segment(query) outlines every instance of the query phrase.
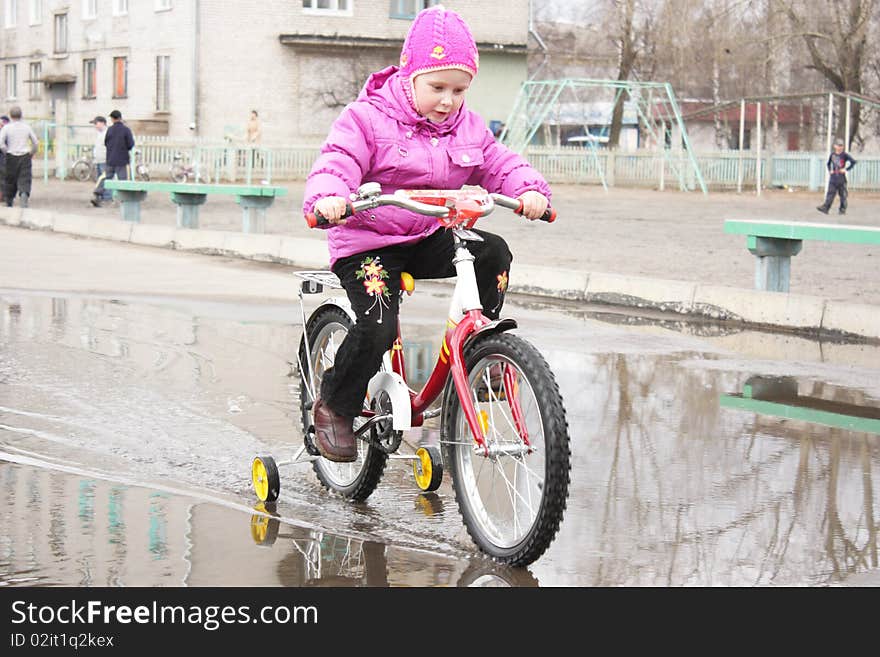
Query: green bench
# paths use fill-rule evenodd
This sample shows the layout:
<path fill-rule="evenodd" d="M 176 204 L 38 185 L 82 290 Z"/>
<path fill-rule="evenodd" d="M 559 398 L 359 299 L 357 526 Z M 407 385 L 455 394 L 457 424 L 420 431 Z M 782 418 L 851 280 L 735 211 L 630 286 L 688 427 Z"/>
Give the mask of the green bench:
<path fill-rule="evenodd" d="M 791 258 L 802 251 L 803 241 L 810 240 L 871 245 L 880 245 L 880 228 L 867 226 L 828 224 L 786 221 L 740 220 L 727 219 L 724 223 L 724 233 L 747 235 L 747 249 L 756 257 L 755 289 L 782 292 L 788 292 L 790 288 L 790 268 Z"/>
<path fill-rule="evenodd" d="M 177 205 L 177 226 L 183 228 L 199 228 L 199 208 L 206 202 L 208 195 L 217 194 L 235 195 L 243 213 L 242 220 L 242 230 L 246 233 L 265 233 L 265 210 L 272 205 L 276 197 L 286 195 L 288 191 L 284 187 L 260 185 L 212 184 L 115 180 L 105 180 L 104 187 L 114 191 L 120 203 L 123 221 L 140 222 L 140 206 L 148 192 L 170 192 L 172 201 Z"/>
<path fill-rule="evenodd" d="M 721 395 L 720 400 L 720 407 L 730 409 L 756 413 L 756 414 L 795 420 L 853 431 L 880 434 L 880 408 L 833 401 L 820 398 L 799 395 L 797 380 L 791 377 L 773 377 L 757 376 L 749 379 L 744 386 L 741 394 Z"/>

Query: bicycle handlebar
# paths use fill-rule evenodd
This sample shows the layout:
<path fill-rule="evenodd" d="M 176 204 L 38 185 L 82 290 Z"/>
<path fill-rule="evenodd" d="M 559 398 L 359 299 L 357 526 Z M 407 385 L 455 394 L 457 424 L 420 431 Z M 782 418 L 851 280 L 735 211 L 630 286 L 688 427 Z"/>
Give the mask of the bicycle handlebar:
<path fill-rule="evenodd" d="M 429 204 L 414 200 L 405 194 L 397 193 L 393 194 L 379 194 L 346 203 L 346 209 L 341 218 L 347 218 L 358 212 L 382 206 L 394 206 L 409 210 L 423 215 L 441 218 L 449 216 L 451 209 L 444 205 Z M 485 195 L 491 202 L 484 204 L 481 212 L 475 216 L 480 217 L 486 216 L 492 212 L 495 204 L 511 209 L 517 214 L 522 215 L 523 202 L 518 199 L 493 193 Z M 333 225 L 322 215 L 317 211 L 306 214 L 306 220 L 310 228 L 329 226 Z M 556 210 L 549 207 L 539 219 L 546 222 L 551 223 L 556 219 Z"/>

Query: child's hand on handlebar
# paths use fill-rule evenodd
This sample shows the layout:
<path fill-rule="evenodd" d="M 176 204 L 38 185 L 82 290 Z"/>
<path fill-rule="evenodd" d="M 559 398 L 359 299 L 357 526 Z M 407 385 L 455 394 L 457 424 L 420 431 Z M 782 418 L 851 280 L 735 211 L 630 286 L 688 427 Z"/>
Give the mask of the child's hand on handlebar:
<path fill-rule="evenodd" d="M 531 220 L 535 220 L 539 219 L 543 216 L 549 205 L 548 199 L 542 194 L 536 191 L 528 191 L 516 198 L 521 201 L 523 205 L 521 214 Z"/>
<path fill-rule="evenodd" d="M 342 218 L 346 212 L 347 206 L 347 200 L 341 197 L 335 196 L 321 198 L 314 206 L 314 212 L 320 214 L 330 223 L 336 225 L 341 225 L 346 223 L 346 219 Z"/>

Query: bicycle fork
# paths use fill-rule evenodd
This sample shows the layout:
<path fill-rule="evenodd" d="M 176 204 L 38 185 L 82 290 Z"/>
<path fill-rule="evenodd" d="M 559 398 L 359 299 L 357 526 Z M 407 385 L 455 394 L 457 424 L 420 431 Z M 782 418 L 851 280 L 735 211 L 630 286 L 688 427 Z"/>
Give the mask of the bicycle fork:
<path fill-rule="evenodd" d="M 448 365 L 461 406 L 478 451 L 485 456 L 492 456 L 498 451 L 497 446 L 490 446 L 471 393 L 469 379 L 464 357 L 464 346 L 475 333 L 513 328 L 517 325 L 511 320 L 491 320 L 483 315 L 474 267 L 474 257 L 463 243 L 463 238 L 456 234 L 457 250 L 453 261 L 457 272 L 457 282 L 450 307 L 448 326 L 441 349 L 440 361 L 445 363 L 444 352 L 448 355 Z M 516 373 L 508 367 L 504 372 L 504 387 L 509 392 L 506 396 L 517 431 L 523 441 L 526 452 L 531 451 L 523 413 L 519 403 L 519 397 L 515 392 L 517 388 Z"/>

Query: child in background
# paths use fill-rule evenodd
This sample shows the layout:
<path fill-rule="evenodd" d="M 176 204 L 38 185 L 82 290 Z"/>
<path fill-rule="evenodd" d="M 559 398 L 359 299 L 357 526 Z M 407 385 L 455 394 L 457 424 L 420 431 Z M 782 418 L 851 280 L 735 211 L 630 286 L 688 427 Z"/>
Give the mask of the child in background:
<path fill-rule="evenodd" d="M 354 417 L 361 413 L 368 383 L 396 338 L 400 277 L 405 270 L 416 279 L 454 277 L 452 234 L 442 229 L 436 219 L 393 207 L 381 207 L 344 218 L 348 196 L 364 182 L 380 182 L 384 194 L 401 189 L 455 189 L 472 184 L 522 200 L 524 217 L 538 220 L 549 206 L 550 190 L 542 176 L 519 156 L 498 143 L 481 117 L 465 108 L 464 97 L 478 69 L 479 55 L 469 28 L 458 14 L 435 5 L 418 13 L 405 39 L 398 66 L 391 66 L 370 76 L 356 101 L 346 107 L 335 122 L 306 181 L 303 213 L 319 212 L 331 223 L 328 238 L 331 267 L 346 291 L 358 320 L 336 353 L 334 366 L 325 372 L 314 408 L 316 447 L 326 459 L 343 462 L 356 460 L 357 448 L 352 426 Z M 503 238 L 477 229 L 484 241 L 472 244 L 481 302 L 487 317 L 498 318 L 503 304 L 512 256 Z"/>
<path fill-rule="evenodd" d="M 844 140 L 839 138 L 834 141 L 833 148 L 826 165 L 830 174 L 826 196 L 823 204 L 816 209 L 824 214 L 828 214 L 836 195 L 840 196 L 839 209 L 840 216 L 846 214 L 848 202 L 847 177 L 847 172 L 855 166 L 856 162 L 849 154 L 844 151 L 845 145 Z"/>

